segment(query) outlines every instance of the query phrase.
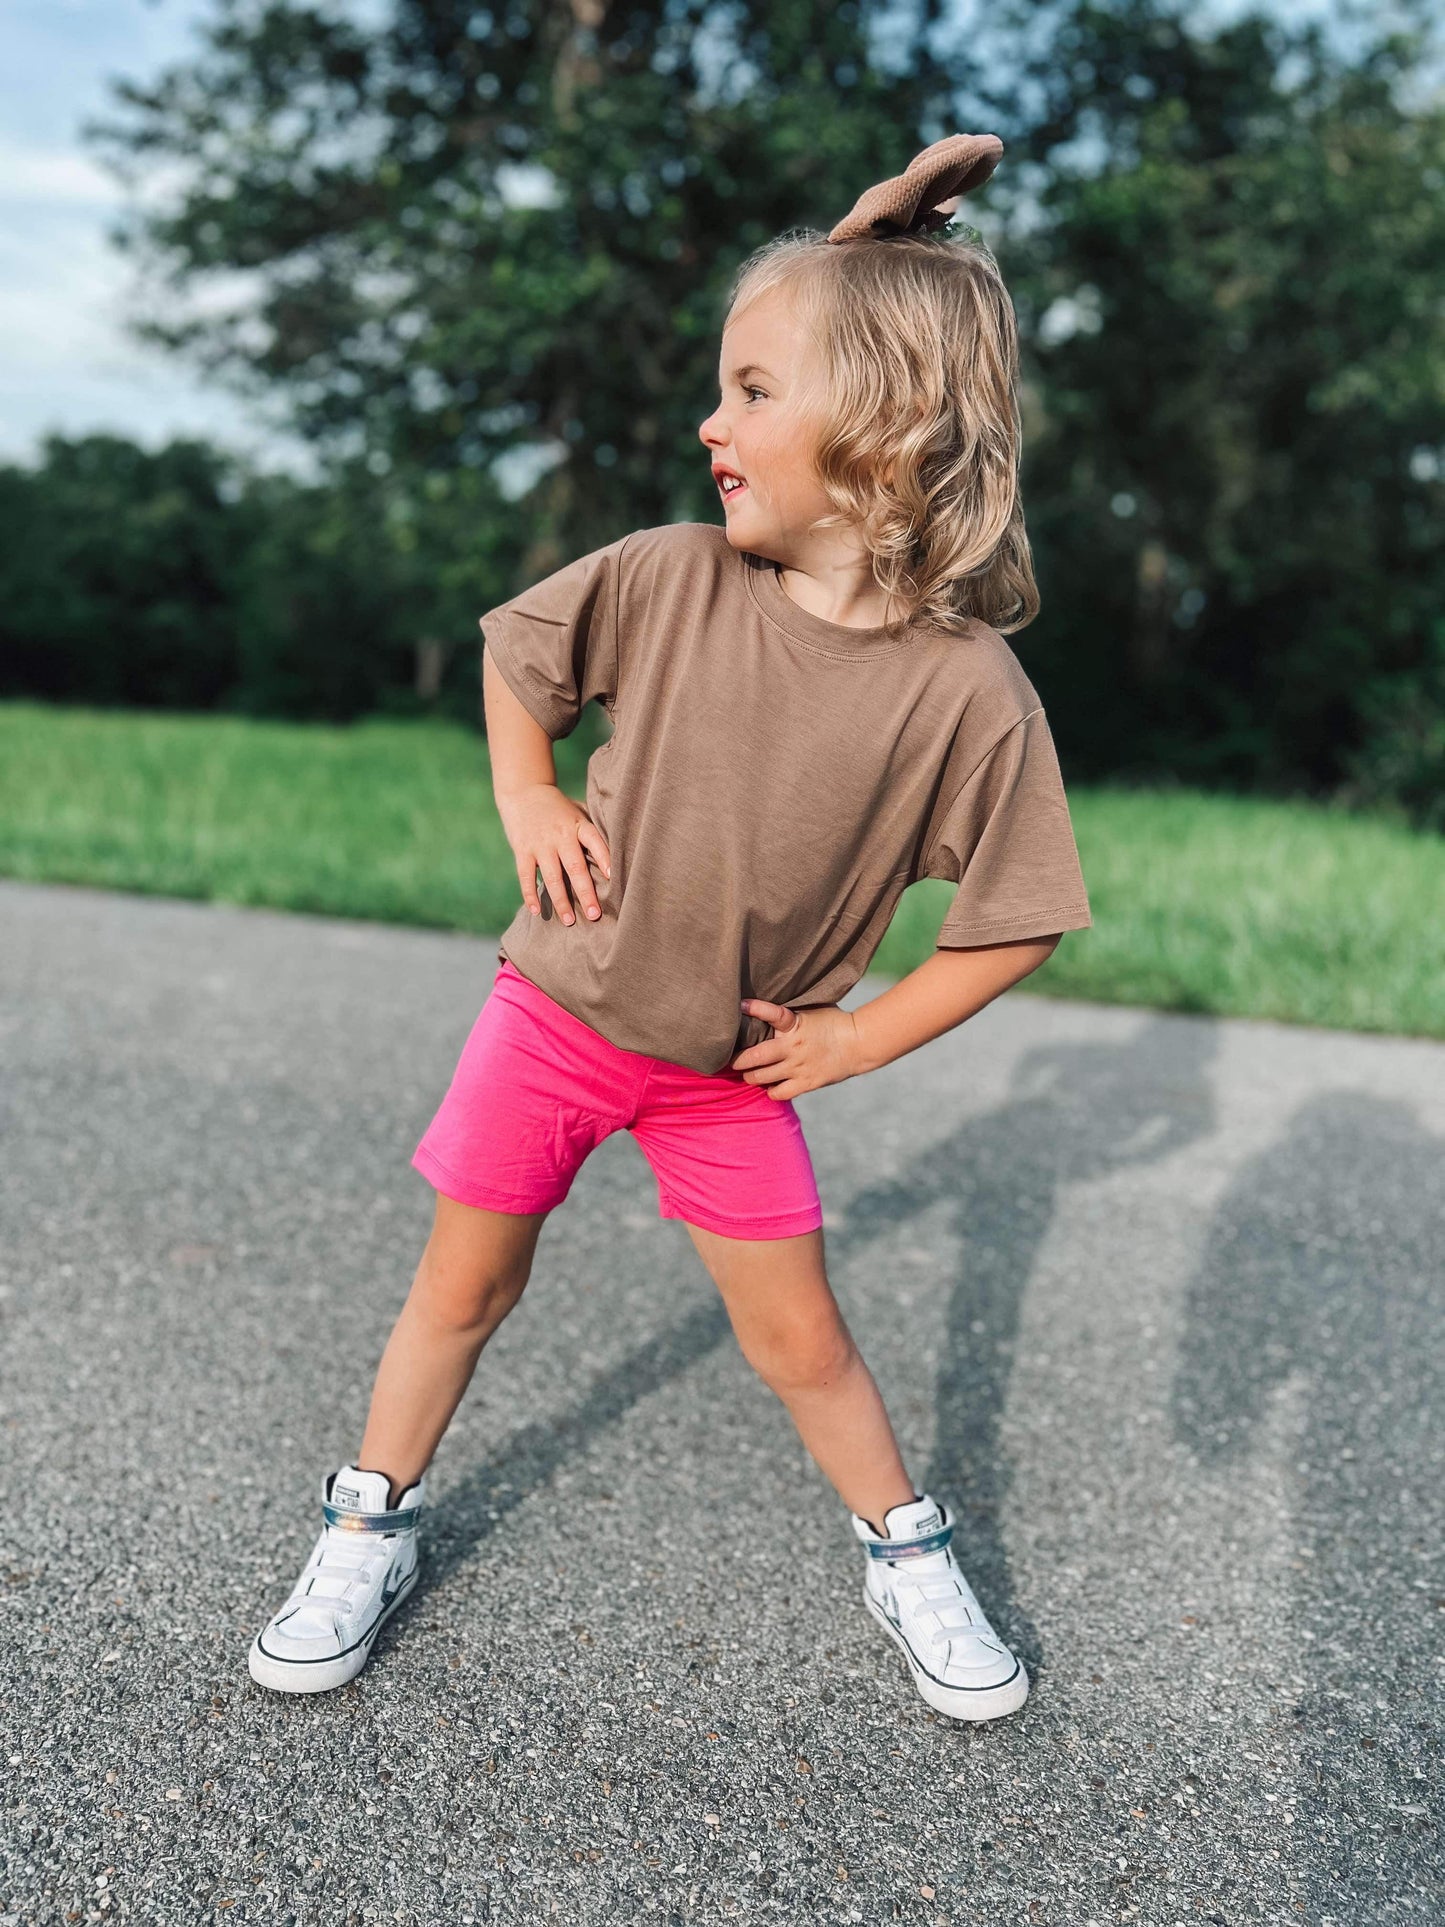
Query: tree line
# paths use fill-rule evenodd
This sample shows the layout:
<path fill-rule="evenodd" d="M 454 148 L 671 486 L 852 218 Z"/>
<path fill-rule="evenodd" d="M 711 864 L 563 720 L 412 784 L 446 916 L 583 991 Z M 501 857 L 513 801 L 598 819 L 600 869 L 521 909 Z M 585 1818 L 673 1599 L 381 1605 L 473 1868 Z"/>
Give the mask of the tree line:
<path fill-rule="evenodd" d="M 92 141 L 125 177 L 152 184 L 116 234 L 163 286 L 143 332 L 220 380 L 279 404 L 316 452 L 320 482 L 263 477 L 192 441 L 148 454 L 111 438 L 51 439 L 37 464 L 0 473 L 5 688 L 50 696 L 344 718 L 381 705 L 476 711 L 478 611 L 567 559 L 637 525 L 720 516 L 695 429 L 714 402 L 722 290 L 744 253 L 785 226 L 829 226 L 861 190 L 946 130 L 988 128 L 1005 139 L 1004 164 L 965 214 L 998 254 L 1019 315 L 1025 358 L 1025 500 L 1044 610 L 1013 643 L 1044 696 L 1070 773 L 1345 795 L 1445 827 L 1444 385 L 1445 133 L 1432 8 L 1339 6 L 1323 20 L 1250 12 L 1225 20 L 1173 0 L 1004 0 L 975 14 L 795 0 L 599 0 L 584 10 L 516 0 L 505 9 L 399 0 L 367 15 L 309 0 L 275 0 L 263 10 L 217 6 L 187 61 L 151 80 L 120 83 Z M 521 493 L 497 478 L 534 451 L 540 473 Z"/>
<path fill-rule="evenodd" d="M 178 438 L 152 451 L 111 433 L 48 438 L 34 464 L 0 466 L 0 690 L 9 695 L 94 704 L 205 710 L 341 722 L 378 710 L 479 716 L 478 613 L 508 592 L 520 522 L 494 487 L 475 477 L 451 556 L 444 531 L 460 511 L 455 496 L 417 514 L 428 541 L 418 542 L 393 493 L 362 464 L 334 465 L 316 480 L 259 471 L 237 455 L 198 439 Z"/>

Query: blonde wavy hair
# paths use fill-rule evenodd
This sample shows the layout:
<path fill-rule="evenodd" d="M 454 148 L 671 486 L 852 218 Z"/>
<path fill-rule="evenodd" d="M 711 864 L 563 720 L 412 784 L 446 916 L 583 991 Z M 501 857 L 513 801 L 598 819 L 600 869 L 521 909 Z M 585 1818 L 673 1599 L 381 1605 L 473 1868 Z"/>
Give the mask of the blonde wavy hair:
<path fill-rule="evenodd" d="M 819 483 L 834 507 L 812 527 L 857 527 L 871 556 L 875 581 L 908 620 L 960 632 L 972 618 L 1008 634 L 1030 623 L 1040 607 L 1020 495 L 1021 431 L 1017 321 L 996 260 L 982 239 L 904 233 L 829 243 L 822 231 L 794 227 L 766 243 L 740 264 L 727 296 L 727 319 L 775 289 L 786 295 L 816 346 L 815 369 L 804 405 L 819 426 L 814 458 Z"/>

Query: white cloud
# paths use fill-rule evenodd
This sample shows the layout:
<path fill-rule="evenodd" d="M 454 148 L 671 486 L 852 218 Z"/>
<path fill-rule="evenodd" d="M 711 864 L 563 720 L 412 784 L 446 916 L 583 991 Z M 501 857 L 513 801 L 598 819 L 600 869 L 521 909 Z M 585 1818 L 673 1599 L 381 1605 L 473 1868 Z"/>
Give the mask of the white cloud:
<path fill-rule="evenodd" d="M 112 209 L 120 202 L 118 185 L 109 174 L 85 154 L 66 147 L 24 144 L 0 137 L 0 205 L 11 207 L 32 205 Z"/>
<path fill-rule="evenodd" d="M 128 335 L 123 322 L 134 306 L 134 270 L 106 242 L 104 228 L 77 199 L 30 205 L 0 223 L 0 336 L 6 347 L 0 362 L 0 460 L 29 460 L 48 431 L 76 435 L 99 430 L 125 434 L 152 448 L 175 434 L 200 434 L 248 451 L 265 464 L 304 465 L 300 450 L 236 398 L 191 374 L 174 359 Z"/>

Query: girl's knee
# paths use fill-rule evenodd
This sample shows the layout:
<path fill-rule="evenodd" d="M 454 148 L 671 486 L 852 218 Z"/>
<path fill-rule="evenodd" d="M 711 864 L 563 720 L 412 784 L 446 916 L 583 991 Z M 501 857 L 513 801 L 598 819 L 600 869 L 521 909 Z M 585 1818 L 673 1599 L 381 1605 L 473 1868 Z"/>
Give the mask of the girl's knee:
<path fill-rule="evenodd" d="M 780 1329 L 744 1347 L 748 1362 L 769 1387 L 779 1393 L 823 1390 L 840 1380 L 852 1367 L 858 1353 L 846 1326 L 839 1324 Z"/>
<path fill-rule="evenodd" d="M 492 1329 L 515 1306 L 529 1278 L 538 1237 L 545 1214 L 524 1217 L 464 1207 L 438 1193 L 436 1221 L 416 1272 L 411 1299 L 414 1309 L 432 1325 L 461 1332 Z"/>
<path fill-rule="evenodd" d="M 516 1306 L 530 1275 L 530 1261 L 480 1266 L 457 1266 L 424 1256 L 414 1282 L 411 1297 L 412 1308 L 433 1327 L 460 1334 L 491 1330 Z"/>

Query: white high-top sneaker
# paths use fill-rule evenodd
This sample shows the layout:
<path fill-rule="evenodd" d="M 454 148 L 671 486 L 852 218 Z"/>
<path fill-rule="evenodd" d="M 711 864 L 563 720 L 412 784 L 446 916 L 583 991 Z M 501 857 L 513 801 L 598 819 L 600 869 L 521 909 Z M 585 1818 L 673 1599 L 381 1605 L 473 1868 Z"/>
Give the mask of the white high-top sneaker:
<path fill-rule="evenodd" d="M 318 1692 L 344 1685 L 365 1667 L 380 1627 L 414 1589 L 418 1575 L 417 1529 L 424 1498 L 424 1476 L 401 1495 L 399 1507 L 389 1509 L 390 1482 L 384 1474 L 345 1465 L 322 1479 L 323 1528 L 289 1598 L 256 1636 L 249 1651 L 249 1672 L 257 1684 L 283 1692 Z"/>
<path fill-rule="evenodd" d="M 925 1494 L 885 1512 L 881 1536 L 863 1517 L 849 1513 L 855 1533 L 869 1551 L 863 1597 L 868 1610 L 903 1650 L 919 1694 L 936 1710 L 960 1720 L 986 1720 L 1009 1714 L 1022 1705 L 1030 1689 L 1025 1669 L 994 1631 L 949 1547 L 955 1523 L 946 1506 Z"/>

